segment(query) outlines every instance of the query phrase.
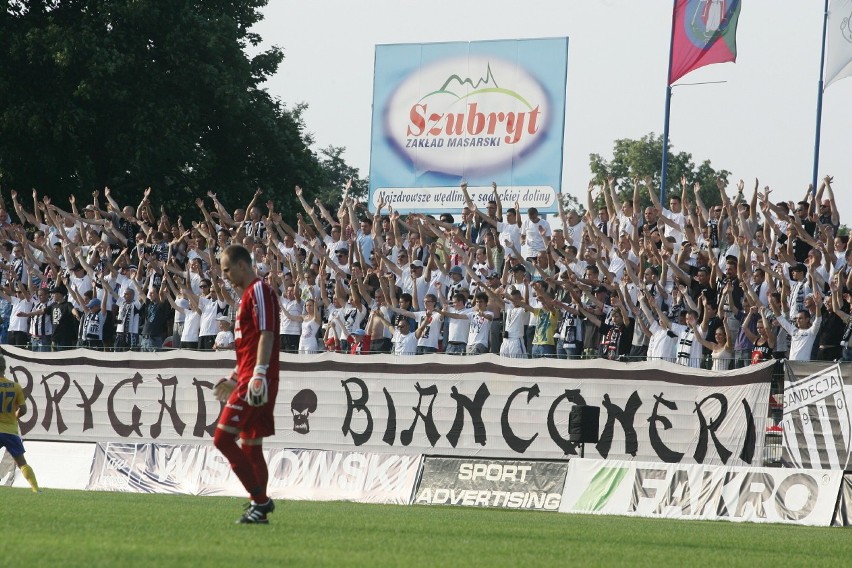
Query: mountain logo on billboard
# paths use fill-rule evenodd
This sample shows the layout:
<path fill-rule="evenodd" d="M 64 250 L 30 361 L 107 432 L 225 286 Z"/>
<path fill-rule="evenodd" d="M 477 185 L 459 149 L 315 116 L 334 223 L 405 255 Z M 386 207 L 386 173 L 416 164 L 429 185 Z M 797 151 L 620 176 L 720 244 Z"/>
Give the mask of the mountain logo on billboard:
<path fill-rule="evenodd" d="M 385 133 L 402 155 L 413 163 L 418 172 L 429 171 L 454 175 L 467 175 L 490 172 L 511 166 L 513 158 L 530 153 L 544 137 L 551 121 L 549 97 L 537 79 L 516 63 L 493 57 L 471 56 L 444 59 L 415 70 L 401 81 L 385 108 Z"/>
<path fill-rule="evenodd" d="M 476 82 L 469 78 L 463 79 L 458 75 L 454 74 L 449 77 L 438 90 L 429 93 L 421 98 L 422 101 L 434 95 L 443 94 L 449 94 L 454 96 L 458 99 L 468 98 L 475 95 L 488 92 L 501 93 L 515 98 L 524 104 L 528 108 L 532 108 L 530 104 L 518 92 L 508 89 L 502 89 L 498 84 L 492 73 L 490 62 L 487 66 L 486 75 L 476 80 Z M 467 84 L 474 90 L 470 92 L 466 92 Z"/>

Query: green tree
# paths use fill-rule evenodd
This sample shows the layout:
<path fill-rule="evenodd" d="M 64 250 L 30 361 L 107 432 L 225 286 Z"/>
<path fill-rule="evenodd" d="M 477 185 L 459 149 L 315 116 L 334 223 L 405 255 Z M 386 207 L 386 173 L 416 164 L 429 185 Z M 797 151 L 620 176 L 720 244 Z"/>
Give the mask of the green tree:
<path fill-rule="evenodd" d="M 598 184 L 605 183 L 609 176 L 614 177 L 622 198 L 632 198 L 634 179 L 644 180 L 649 175 L 652 179 L 652 190 L 659 192 L 663 142 L 662 137 L 651 133 L 638 140 L 628 139 L 619 139 L 614 142 L 612 159 L 607 161 L 598 154 L 590 154 L 590 168 Z M 723 179 L 726 183 L 730 172 L 726 170 L 715 170 L 708 159 L 696 165 L 691 154 L 686 152 L 672 153 L 670 144 L 668 150 L 667 175 L 667 193 L 675 192 L 679 195 L 681 191 L 681 180 L 684 175 L 690 187 L 689 195 L 691 199 L 693 183 L 698 182 L 701 186 L 700 195 L 705 205 L 710 206 L 720 203 L 721 199 L 718 190 L 716 180 Z M 649 188 L 642 184 L 640 191 L 643 207 L 650 205 Z"/>
<path fill-rule="evenodd" d="M 586 207 L 585 204 L 581 203 L 577 197 L 572 194 L 562 192 L 561 199 L 563 207 L 566 212 L 570 210 L 576 210 L 579 215 L 584 215 L 586 211 Z"/>
<path fill-rule="evenodd" d="M 284 53 L 276 46 L 248 57 L 245 49 L 258 46 L 262 38 L 249 30 L 263 18 L 260 10 L 268 0 L 12 0 L 0 16 L 0 185 L 26 191 L 32 186 L 55 200 L 110 185 L 118 202 L 135 203 L 146 186 L 154 188 L 154 198 L 175 214 L 194 210 L 194 198 L 212 190 L 228 208 L 244 206 L 258 187 L 292 220 L 297 208 L 293 188 L 298 183 L 310 194 L 329 183 L 322 162 L 314 152 L 302 117 L 303 105 L 289 109 L 261 86 L 277 70 Z"/>
<path fill-rule="evenodd" d="M 360 179 L 359 170 L 347 164 L 342 156 L 346 148 L 331 146 L 320 150 L 319 162 L 323 175 L 323 182 L 316 190 L 316 195 L 323 203 L 327 207 L 335 209 L 340 205 L 342 194 L 342 188 L 351 180 L 350 196 L 360 200 L 367 197 L 369 186 L 368 179 Z"/>

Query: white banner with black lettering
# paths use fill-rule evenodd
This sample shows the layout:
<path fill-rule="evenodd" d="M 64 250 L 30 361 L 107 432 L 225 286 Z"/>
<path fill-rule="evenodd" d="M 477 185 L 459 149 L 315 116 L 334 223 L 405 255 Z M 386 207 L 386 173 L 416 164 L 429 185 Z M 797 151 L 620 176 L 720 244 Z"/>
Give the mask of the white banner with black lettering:
<path fill-rule="evenodd" d="M 844 378 L 852 369 L 849 363 L 805 363 L 788 361 L 785 365 L 785 381 L 783 397 L 783 418 L 782 422 L 784 447 L 782 454 L 782 463 L 785 467 L 825 469 L 845 469 L 849 461 L 852 444 L 852 418 L 848 406 L 848 400 L 852 399 L 852 385 L 846 387 Z"/>
<path fill-rule="evenodd" d="M 831 524 L 843 474 L 841 471 L 800 470 L 719 466 L 703 464 L 686 465 L 574 459 L 569 464 L 560 512 L 601 514 L 688 519 L 763 522 L 826 526 Z"/>
<path fill-rule="evenodd" d="M 264 451 L 269 467 L 268 494 L 274 498 L 297 500 L 340 500 L 375 503 L 406 504 L 410 502 L 420 463 L 420 456 L 292 449 L 269 449 Z M 210 446 L 112 443 L 98 443 L 87 489 L 130 492 L 244 496 L 245 491 L 220 453 Z"/>
<path fill-rule="evenodd" d="M 676 463 L 759 464 L 762 455 L 771 376 L 771 362 L 721 374 L 664 363 L 620 363 L 607 361 L 521 360 L 494 356 L 452 357 L 441 355 L 405 357 L 323 354 L 310 356 L 284 356 L 276 412 L 277 434 L 266 441 L 266 447 L 303 448 L 412 455 L 430 454 L 519 459 L 560 459 L 578 454 L 576 445 L 568 440 L 568 416 L 574 404 L 601 406 L 599 443 L 585 446 L 585 456 Z M 156 354 L 79 351 L 37 354 L 12 348 L 8 350 L 9 374 L 23 385 L 31 411 L 21 424 L 25 435 L 38 440 L 153 442 L 168 444 L 208 444 L 221 406 L 210 392 L 217 379 L 233 366 L 232 355 L 182 351 Z"/>
<path fill-rule="evenodd" d="M 558 511 L 562 495 L 568 464 L 564 462 L 496 460 L 461 458 L 426 457 L 413 504 L 450 505 L 554 511 Z"/>

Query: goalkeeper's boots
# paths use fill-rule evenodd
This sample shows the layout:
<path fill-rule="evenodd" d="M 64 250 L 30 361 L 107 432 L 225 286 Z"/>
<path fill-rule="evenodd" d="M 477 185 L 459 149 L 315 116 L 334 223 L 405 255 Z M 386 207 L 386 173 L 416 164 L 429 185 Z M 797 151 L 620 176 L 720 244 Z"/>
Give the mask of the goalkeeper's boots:
<path fill-rule="evenodd" d="M 272 513 L 275 509 L 275 505 L 272 499 L 270 499 L 264 504 L 257 504 L 253 500 L 243 516 L 236 522 L 239 524 L 268 524 L 267 514 Z"/>

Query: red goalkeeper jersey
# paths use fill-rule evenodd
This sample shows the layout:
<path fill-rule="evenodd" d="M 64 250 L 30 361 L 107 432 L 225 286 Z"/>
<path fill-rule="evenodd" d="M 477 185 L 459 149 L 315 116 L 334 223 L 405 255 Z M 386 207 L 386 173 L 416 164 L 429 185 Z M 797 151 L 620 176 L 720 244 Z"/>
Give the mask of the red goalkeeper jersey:
<path fill-rule="evenodd" d="M 235 337 L 235 347 L 237 359 L 238 382 L 248 381 L 253 375 L 261 332 L 268 331 L 273 333 L 274 341 L 267 371 L 267 378 L 277 380 L 279 372 L 279 354 L 280 348 L 279 325 L 280 314 L 278 297 L 269 285 L 260 279 L 255 279 L 244 291 L 236 317 L 234 333 Z"/>

